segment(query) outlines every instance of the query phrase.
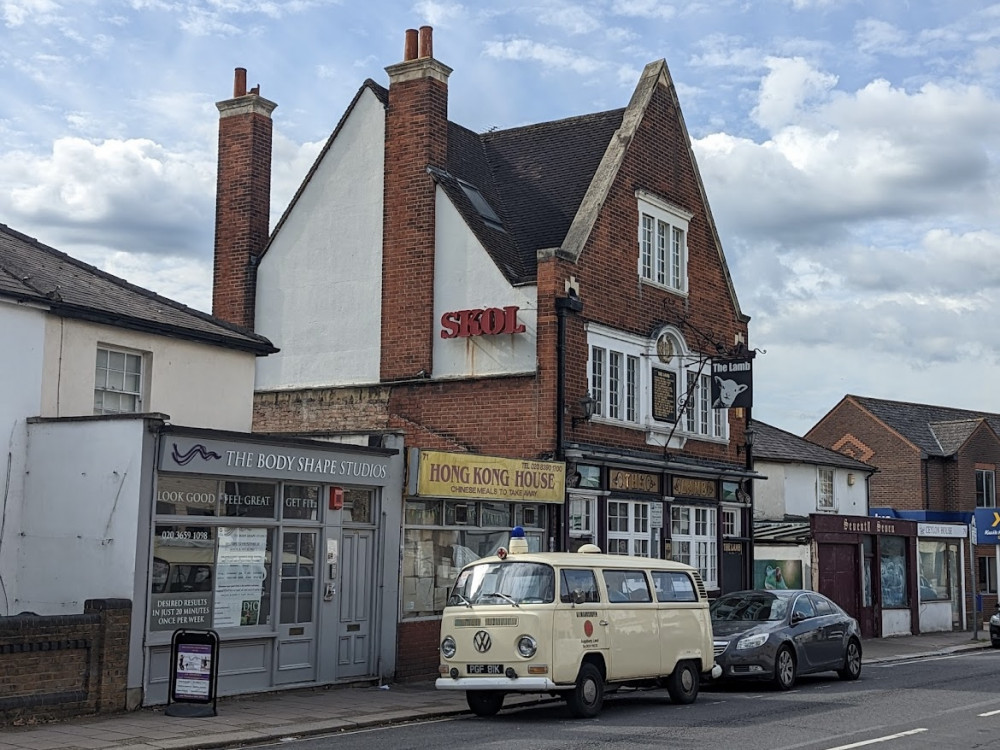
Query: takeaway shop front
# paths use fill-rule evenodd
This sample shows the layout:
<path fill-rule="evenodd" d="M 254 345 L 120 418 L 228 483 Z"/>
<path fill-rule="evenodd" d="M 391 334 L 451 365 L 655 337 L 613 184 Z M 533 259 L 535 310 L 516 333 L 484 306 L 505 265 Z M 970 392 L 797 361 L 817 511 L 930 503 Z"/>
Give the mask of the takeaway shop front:
<path fill-rule="evenodd" d="M 216 630 L 220 639 L 218 695 L 225 695 L 392 677 L 394 671 L 403 467 L 401 450 L 247 434 L 167 427 L 161 433 L 151 507 L 147 508 L 149 529 L 147 600 L 137 610 L 145 613 L 144 704 L 153 705 L 167 702 L 171 665 L 171 639 L 175 630 Z"/>
<path fill-rule="evenodd" d="M 396 673 L 399 680 L 437 676 L 440 617 L 460 568 L 476 559 L 494 554 L 499 547 L 507 546 L 513 526 L 523 527 L 531 551 L 555 550 L 553 532 L 565 498 L 565 464 L 561 462 L 504 458 L 472 454 L 432 451 L 412 448 L 407 451 L 408 479 L 404 506 L 399 636 Z"/>

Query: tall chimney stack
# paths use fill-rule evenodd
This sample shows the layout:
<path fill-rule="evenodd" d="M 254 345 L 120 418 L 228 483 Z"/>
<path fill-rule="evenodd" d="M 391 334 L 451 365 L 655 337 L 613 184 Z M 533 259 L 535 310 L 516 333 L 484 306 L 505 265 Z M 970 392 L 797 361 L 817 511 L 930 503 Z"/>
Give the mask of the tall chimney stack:
<path fill-rule="evenodd" d="M 383 382 L 425 377 L 432 373 L 432 349 L 435 326 L 433 318 L 435 234 L 435 183 L 428 171 L 429 166 L 446 170 L 448 161 L 447 81 L 452 70 L 432 57 L 432 27 L 424 26 L 418 31 L 410 29 L 405 32 L 404 61 L 386 68 L 390 80 L 385 137 L 382 318 L 380 376 Z"/>
<path fill-rule="evenodd" d="M 259 95 L 259 85 L 247 93 L 246 68 L 235 68 L 233 99 L 216 102 L 220 114 L 218 156 L 213 293 L 212 315 L 252 330 L 255 323 L 255 295 L 257 262 L 268 241 L 269 227 L 272 132 L 271 113 L 277 105 Z"/>

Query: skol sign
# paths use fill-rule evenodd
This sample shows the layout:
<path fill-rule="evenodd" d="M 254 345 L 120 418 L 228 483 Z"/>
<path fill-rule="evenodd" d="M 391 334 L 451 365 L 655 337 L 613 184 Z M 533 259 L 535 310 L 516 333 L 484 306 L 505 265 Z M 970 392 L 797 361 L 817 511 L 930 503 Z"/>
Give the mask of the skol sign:
<path fill-rule="evenodd" d="M 518 306 L 508 306 L 501 308 L 490 308 L 445 312 L 441 318 L 442 329 L 439 335 L 445 339 L 474 336 L 523 333 L 527 329 L 517 321 Z"/>

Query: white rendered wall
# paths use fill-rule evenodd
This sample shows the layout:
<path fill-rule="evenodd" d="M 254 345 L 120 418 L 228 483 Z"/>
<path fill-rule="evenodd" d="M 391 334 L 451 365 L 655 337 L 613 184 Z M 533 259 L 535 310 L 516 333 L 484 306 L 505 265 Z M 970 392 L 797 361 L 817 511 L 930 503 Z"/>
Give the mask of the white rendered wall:
<path fill-rule="evenodd" d="M 0 359 L 0 380 L 3 384 L 3 396 L 0 400 L 0 468 L 0 577 L 0 616 L 17 614 L 15 600 L 17 596 L 17 551 L 20 545 L 18 534 L 21 524 L 27 432 L 26 418 L 40 414 L 45 326 L 45 313 L 40 310 L 0 301 L 0 350 L 9 354 Z"/>
<path fill-rule="evenodd" d="M 37 423 L 28 426 L 28 452 L 24 506 L 18 550 L 18 595 L 13 611 L 31 611 L 41 615 L 81 613 L 86 598 L 135 598 L 135 584 L 139 506 L 143 468 L 142 457 L 145 423 L 141 418 Z"/>
<path fill-rule="evenodd" d="M 255 355 L 209 345 L 86 322 L 60 318 L 50 315 L 47 319 L 45 362 L 41 416 L 52 417 L 93 415 L 96 353 L 99 344 L 146 354 L 148 398 L 142 408 L 142 412 L 159 412 L 169 415 L 171 424 L 240 431 L 251 430 Z"/>
<path fill-rule="evenodd" d="M 378 383 L 381 341 L 383 181 L 385 114 L 381 102 L 367 88 L 351 111 L 263 257 L 258 271 L 256 301 L 256 329 L 282 351 L 257 361 L 256 389 L 265 390 Z"/>
<path fill-rule="evenodd" d="M 818 473 L 816 465 L 810 464 L 755 461 L 755 470 L 769 478 L 765 480 L 754 480 L 754 517 L 758 520 L 783 520 L 785 515 L 807 517 L 813 513 L 834 513 L 840 515 L 868 516 L 867 489 L 864 472 L 834 468 L 834 509 L 820 509 L 816 507 Z M 849 484 L 849 475 L 853 476 L 853 484 Z"/>
<path fill-rule="evenodd" d="M 537 358 L 537 286 L 512 287 L 471 231 L 445 193 L 439 188 L 436 194 L 436 238 L 434 297 L 433 378 L 446 378 L 534 372 Z M 525 333 L 489 335 L 445 339 L 440 337 L 442 313 L 489 308 L 503 308 L 508 306 L 519 306 L 518 322 L 526 328 Z"/>

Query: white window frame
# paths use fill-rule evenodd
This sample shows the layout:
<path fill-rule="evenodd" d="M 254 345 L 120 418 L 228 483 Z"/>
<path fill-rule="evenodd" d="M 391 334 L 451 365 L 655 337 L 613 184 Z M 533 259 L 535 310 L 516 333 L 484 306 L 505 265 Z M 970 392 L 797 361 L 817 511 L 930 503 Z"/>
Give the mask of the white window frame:
<path fill-rule="evenodd" d="M 976 483 L 976 507 L 992 508 L 996 508 L 996 490 L 995 471 L 990 469 L 975 469 Z M 982 491 L 980 491 L 980 485 L 982 482 Z"/>
<path fill-rule="evenodd" d="M 671 508 L 671 555 L 672 559 L 692 566 L 698 570 L 707 588 L 712 589 L 718 588 L 718 574 L 717 513 L 714 507 L 675 504 Z"/>
<path fill-rule="evenodd" d="M 822 511 L 835 511 L 837 507 L 836 501 L 835 482 L 835 473 L 834 469 L 826 467 L 817 467 L 816 482 L 816 509 Z"/>
<path fill-rule="evenodd" d="M 650 338 L 637 336 L 594 323 L 587 323 L 588 354 L 588 386 L 595 403 L 593 415 L 595 420 L 665 435 L 672 432 L 679 438 L 694 438 L 722 443 L 729 440 L 728 410 L 711 408 L 711 361 L 690 352 L 679 332 L 669 326 Z M 675 409 L 677 423 L 652 419 L 652 384 L 654 368 L 674 373 L 677 391 Z M 661 362 L 656 353 L 656 341 L 663 335 L 669 336 L 673 344 L 674 354 L 669 362 Z"/>
<path fill-rule="evenodd" d="M 568 497 L 569 513 L 568 533 L 571 538 L 589 538 L 596 541 L 597 496 L 583 493 L 571 492 Z"/>
<path fill-rule="evenodd" d="M 741 508 L 738 506 L 733 506 L 721 505 L 722 533 L 722 537 L 739 537 L 742 535 L 741 516 Z"/>
<path fill-rule="evenodd" d="M 94 392 L 94 413 L 100 415 L 130 413 L 141 413 L 144 409 L 145 376 L 147 368 L 144 353 L 104 344 L 98 344 L 96 350 Z M 134 399 L 134 409 L 108 408 L 106 401 L 117 401 L 119 408 L 123 399 Z M 101 407 L 97 405 L 100 397 Z"/>
<path fill-rule="evenodd" d="M 650 502 L 622 499 L 608 499 L 607 504 L 608 510 L 607 533 L 608 554 L 619 554 L 650 558 L 652 549 L 652 530 L 650 524 Z"/>
<path fill-rule="evenodd" d="M 688 247 L 687 240 L 690 222 L 694 214 L 670 203 L 647 191 L 636 190 L 639 217 L 638 236 L 638 264 L 637 273 L 642 281 L 673 292 L 686 295 L 688 291 Z"/>

